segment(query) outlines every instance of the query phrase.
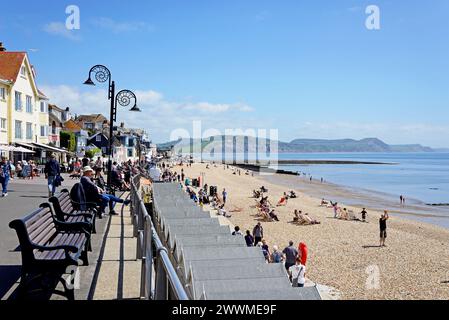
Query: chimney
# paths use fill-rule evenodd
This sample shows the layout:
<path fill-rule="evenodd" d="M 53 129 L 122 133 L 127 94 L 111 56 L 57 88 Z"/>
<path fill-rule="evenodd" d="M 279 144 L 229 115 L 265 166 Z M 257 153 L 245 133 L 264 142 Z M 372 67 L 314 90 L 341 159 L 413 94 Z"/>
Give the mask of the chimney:
<path fill-rule="evenodd" d="M 0 42 L 0 52 L 5 52 L 6 50 L 7 49 L 3 46 L 3 42 Z"/>

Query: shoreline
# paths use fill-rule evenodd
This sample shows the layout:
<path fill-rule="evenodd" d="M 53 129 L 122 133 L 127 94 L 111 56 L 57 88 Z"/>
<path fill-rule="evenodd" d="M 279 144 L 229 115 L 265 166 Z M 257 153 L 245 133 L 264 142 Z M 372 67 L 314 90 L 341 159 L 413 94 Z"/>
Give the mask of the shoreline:
<path fill-rule="evenodd" d="M 384 207 L 393 208 L 389 212 L 403 216 L 407 216 L 411 219 L 436 225 L 444 228 L 449 229 L 449 204 L 444 203 L 430 204 L 417 199 L 409 198 L 407 205 L 399 205 L 396 198 L 392 194 L 384 193 L 368 189 L 362 189 L 344 185 L 328 182 L 309 181 L 296 172 L 283 170 L 267 168 L 259 165 L 245 164 L 237 164 L 235 165 L 229 165 L 245 170 L 249 170 L 259 174 L 261 177 L 265 177 L 268 182 L 273 182 L 287 187 L 295 187 L 312 197 L 346 203 L 349 205 L 375 210 L 383 210 Z M 435 221 L 434 218 L 440 219 L 442 221 Z M 260 175 L 261 171 L 264 174 Z"/>
<path fill-rule="evenodd" d="M 446 258 L 449 254 L 449 230 L 438 226 L 406 218 L 401 214 L 392 214 L 388 224 L 387 248 L 378 248 L 379 239 L 378 222 L 381 210 L 368 209 L 368 223 L 357 222 L 334 219 L 332 209 L 318 206 L 322 198 L 309 195 L 310 184 L 291 185 L 291 179 L 298 178 L 293 176 L 282 176 L 283 184 L 278 181 L 279 177 L 274 176 L 275 180 L 259 175 L 245 175 L 243 170 L 241 175 L 233 174 L 233 166 L 225 170 L 222 164 L 206 169 L 206 164 L 195 163 L 190 167 L 182 167 L 188 177 L 197 177 L 204 173 L 205 184 L 218 186 L 219 195 L 224 187 L 228 192 L 228 202 L 225 209 L 232 211 L 236 208 L 242 208 L 240 212 L 233 212 L 229 222 L 240 227 L 242 231 L 251 230 L 259 219 L 256 215 L 257 211 L 254 207 L 254 201 L 251 197 L 253 190 L 265 185 L 269 190 L 270 201 L 275 204 L 285 191 L 295 190 L 299 198 L 289 200 L 287 206 L 275 208 L 281 222 L 262 222 L 265 232 L 264 236 L 270 247 L 277 244 L 281 249 L 292 239 L 296 245 L 302 240 L 309 246 L 309 259 L 307 273 L 307 278 L 316 283 L 335 288 L 342 293 L 342 299 L 449 299 L 449 287 L 446 282 L 449 281 L 449 262 Z M 299 226 L 292 223 L 294 209 L 301 209 L 322 224 L 312 226 Z M 379 267 L 380 283 L 379 288 L 371 289 L 367 288 L 367 271 L 372 266 Z M 345 207 L 359 214 L 360 208 L 356 206 L 349 205 Z M 177 166 L 172 170 L 180 172 L 181 167 Z"/>

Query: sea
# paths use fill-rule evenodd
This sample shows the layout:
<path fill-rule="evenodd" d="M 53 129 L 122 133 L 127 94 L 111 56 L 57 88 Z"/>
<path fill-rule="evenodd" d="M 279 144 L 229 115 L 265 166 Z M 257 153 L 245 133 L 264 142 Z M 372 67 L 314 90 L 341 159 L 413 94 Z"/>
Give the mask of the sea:
<path fill-rule="evenodd" d="M 433 152 L 431 153 L 279 153 L 276 157 L 280 160 L 324 160 L 386 163 L 384 164 L 311 164 L 305 165 L 301 164 L 277 165 L 277 169 L 299 173 L 298 179 L 309 181 L 311 176 L 313 181 L 320 182 L 322 177 L 324 183 L 343 187 L 351 192 L 347 194 L 359 193 L 365 200 L 364 204 L 377 209 L 388 207 L 395 210 L 405 217 L 449 228 L 449 186 L 449 153 L 441 153 Z M 359 205 L 359 200 L 349 196 L 346 198 L 333 198 L 347 204 Z M 406 198 L 406 207 L 398 206 L 400 194 Z M 244 160 L 239 156 L 234 156 L 229 159 Z M 202 154 L 202 160 L 214 160 L 207 157 Z M 247 154 L 243 159 L 253 160 Z M 272 177 L 272 181 L 277 182 L 276 177 Z"/>
<path fill-rule="evenodd" d="M 301 165 L 280 165 L 279 169 L 301 173 L 318 180 L 322 178 L 327 182 L 363 190 L 371 190 L 381 192 L 397 198 L 402 195 L 409 201 L 418 201 L 427 204 L 449 204 L 449 153 L 310 153 L 306 154 L 290 153 L 279 153 L 279 160 L 331 160 L 367 162 L 380 162 L 389 164 L 323 164 Z"/>

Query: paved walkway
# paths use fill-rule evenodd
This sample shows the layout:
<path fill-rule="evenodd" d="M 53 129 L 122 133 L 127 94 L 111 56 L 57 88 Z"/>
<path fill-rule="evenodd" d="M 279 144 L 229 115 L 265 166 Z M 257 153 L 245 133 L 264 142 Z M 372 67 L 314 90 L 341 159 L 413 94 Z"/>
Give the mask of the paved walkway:
<path fill-rule="evenodd" d="M 98 276 L 93 285 L 95 288 L 93 295 L 93 300 L 139 299 L 140 293 L 141 260 L 136 260 L 137 239 L 133 237 L 133 227 L 129 207 L 123 207 L 118 216 L 112 216 L 105 236 L 104 251 L 101 256 L 98 271 Z M 128 193 L 125 193 L 122 198 L 127 198 Z"/>
<path fill-rule="evenodd" d="M 33 180 L 14 179 L 9 186 L 9 195 L 5 198 L 0 198 L 0 300 L 14 299 L 16 296 L 16 290 L 20 279 L 21 265 L 21 256 L 18 243 L 18 239 L 15 231 L 9 228 L 9 224 L 12 220 L 24 217 L 38 208 L 40 204 L 48 201 L 48 190 L 46 185 L 46 181 L 42 176 Z M 104 236 L 106 230 L 109 224 L 109 216 L 106 215 L 103 219 L 97 219 L 97 234 L 92 236 L 92 247 L 93 251 L 89 253 L 89 266 L 79 268 L 80 274 L 80 288 L 74 292 L 76 300 L 86 300 L 93 294 L 90 292 L 92 280 L 96 274 L 97 265 L 103 244 Z M 72 180 L 67 175 L 63 175 L 65 180 L 62 187 L 69 189 L 79 180 Z M 54 295 L 50 297 L 42 296 L 34 296 L 29 298 L 34 300 L 65 299 L 61 297 Z"/>

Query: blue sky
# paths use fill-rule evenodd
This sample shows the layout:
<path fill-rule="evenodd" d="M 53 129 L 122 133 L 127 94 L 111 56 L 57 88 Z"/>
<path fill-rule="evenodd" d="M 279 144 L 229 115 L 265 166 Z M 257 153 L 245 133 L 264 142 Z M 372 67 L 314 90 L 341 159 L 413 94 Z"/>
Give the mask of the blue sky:
<path fill-rule="evenodd" d="M 136 115 L 120 110 L 119 117 L 129 125 L 148 129 L 156 142 L 168 140 L 171 130 L 178 128 L 192 129 L 192 120 L 203 120 L 203 128 L 269 128 L 279 129 L 280 139 L 286 141 L 296 138 L 351 138 L 378 137 L 389 143 L 420 143 L 436 147 L 449 147 L 449 19 L 449 0 L 352 1 L 348 0 L 326 1 L 202 0 L 146 0 L 72 1 L 34 1 L 8 2 L 8 13 L 0 18 L 0 39 L 10 51 L 27 51 L 38 72 L 38 84 L 53 101 L 64 106 L 70 106 L 75 113 L 98 112 L 109 114 L 104 87 L 91 88 L 81 86 L 91 66 L 100 63 L 109 66 L 119 89 L 127 88 L 136 92 L 144 113 Z M 64 30 L 67 5 L 79 5 L 81 16 L 81 30 Z M 381 29 L 372 31 L 365 28 L 365 8 L 372 3 L 380 8 Z"/>

